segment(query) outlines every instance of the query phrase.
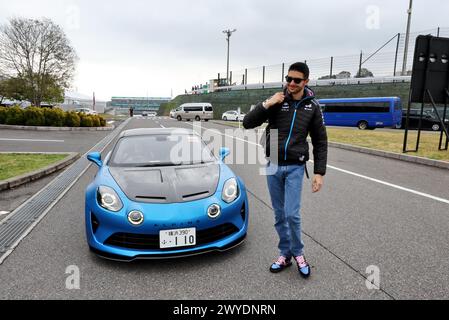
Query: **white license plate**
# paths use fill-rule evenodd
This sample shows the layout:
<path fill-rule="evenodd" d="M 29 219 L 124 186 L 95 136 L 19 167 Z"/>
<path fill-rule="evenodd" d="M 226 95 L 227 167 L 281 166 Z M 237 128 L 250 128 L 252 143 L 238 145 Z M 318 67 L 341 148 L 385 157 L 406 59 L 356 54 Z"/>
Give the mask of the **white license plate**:
<path fill-rule="evenodd" d="M 196 245 L 196 228 L 186 228 L 182 229 L 162 230 L 159 232 L 160 244 L 160 249 L 165 248 L 180 247 L 191 246 Z"/>

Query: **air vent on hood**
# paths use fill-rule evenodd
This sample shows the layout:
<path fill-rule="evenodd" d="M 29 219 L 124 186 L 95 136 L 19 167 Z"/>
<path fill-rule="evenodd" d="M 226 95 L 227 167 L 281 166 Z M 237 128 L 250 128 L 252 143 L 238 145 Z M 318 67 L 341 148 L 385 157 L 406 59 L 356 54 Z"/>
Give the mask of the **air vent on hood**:
<path fill-rule="evenodd" d="M 155 200 L 166 200 L 166 197 L 149 196 L 148 196 L 135 196 L 135 198 L 140 199 Z"/>
<path fill-rule="evenodd" d="M 205 195 L 209 193 L 209 191 L 204 191 L 202 192 L 195 193 L 193 194 L 183 195 L 183 199 L 185 200 L 189 198 L 192 198 Z"/>

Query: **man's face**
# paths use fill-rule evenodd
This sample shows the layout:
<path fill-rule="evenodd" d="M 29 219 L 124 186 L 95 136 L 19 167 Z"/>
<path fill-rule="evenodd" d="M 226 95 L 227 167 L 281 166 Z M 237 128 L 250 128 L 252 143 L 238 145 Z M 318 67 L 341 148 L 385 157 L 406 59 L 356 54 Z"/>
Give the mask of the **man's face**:
<path fill-rule="evenodd" d="M 288 83 L 287 84 L 287 88 L 290 94 L 295 94 L 301 92 L 304 88 L 309 82 L 309 79 L 305 79 L 305 75 L 301 72 L 297 71 L 290 70 L 292 71 L 289 71 L 287 76 L 292 78 L 299 79 L 304 79 L 303 81 L 302 81 L 298 84 L 293 80 Z"/>

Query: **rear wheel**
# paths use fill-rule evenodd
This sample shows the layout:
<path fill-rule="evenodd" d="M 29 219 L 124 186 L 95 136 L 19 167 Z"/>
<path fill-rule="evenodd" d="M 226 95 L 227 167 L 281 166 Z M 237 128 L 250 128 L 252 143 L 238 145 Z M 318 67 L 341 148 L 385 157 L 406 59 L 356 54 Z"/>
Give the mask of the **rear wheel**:
<path fill-rule="evenodd" d="M 182 117 L 179 115 L 178 114 L 177 119 L 178 121 L 182 121 Z"/>
<path fill-rule="evenodd" d="M 195 121 L 199 121 L 202 119 L 198 116 L 196 116 L 195 119 Z"/>
<path fill-rule="evenodd" d="M 357 125 L 357 127 L 361 130 L 366 130 L 368 127 L 368 123 L 365 121 L 360 121 Z"/>
<path fill-rule="evenodd" d="M 205 123 L 206 122 L 210 119 L 204 119 Z"/>

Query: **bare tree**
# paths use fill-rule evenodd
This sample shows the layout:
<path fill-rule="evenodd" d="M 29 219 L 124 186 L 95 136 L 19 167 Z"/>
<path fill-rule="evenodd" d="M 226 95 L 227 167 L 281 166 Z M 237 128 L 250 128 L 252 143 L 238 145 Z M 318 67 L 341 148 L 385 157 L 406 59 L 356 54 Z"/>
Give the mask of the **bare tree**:
<path fill-rule="evenodd" d="M 54 89 L 55 85 L 61 88 L 68 88 L 73 78 L 76 63 L 78 59 L 75 51 L 62 29 L 50 20 L 46 18 L 39 20 L 19 18 L 11 18 L 8 24 L 0 26 L 0 71 L 6 76 L 22 79 L 27 87 L 25 91 L 29 93 L 27 98 L 38 107 L 44 98 L 49 98 L 48 92 L 50 92 Z"/>

